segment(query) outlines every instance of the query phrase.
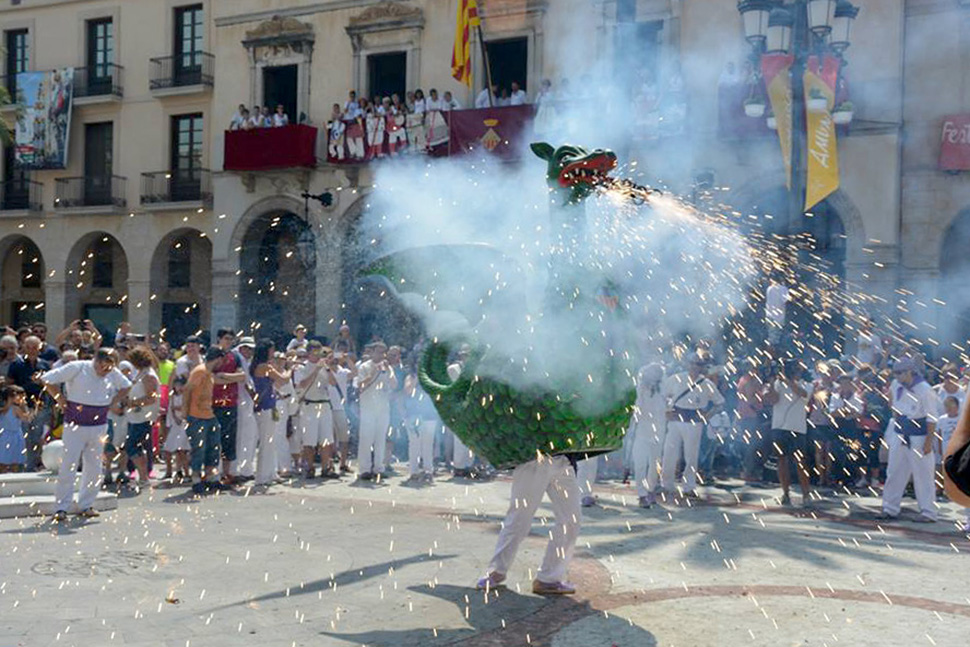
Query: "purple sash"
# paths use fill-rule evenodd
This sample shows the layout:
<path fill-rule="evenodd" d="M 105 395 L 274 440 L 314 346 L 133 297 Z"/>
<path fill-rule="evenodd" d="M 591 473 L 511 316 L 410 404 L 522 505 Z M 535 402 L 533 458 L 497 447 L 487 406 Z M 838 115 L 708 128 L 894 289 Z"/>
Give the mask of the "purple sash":
<path fill-rule="evenodd" d="M 100 406 L 80 404 L 68 401 L 64 411 L 64 420 L 66 424 L 73 424 L 77 426 L 93 426 L 106 425 L 108 421 L 109 406 Z"/>

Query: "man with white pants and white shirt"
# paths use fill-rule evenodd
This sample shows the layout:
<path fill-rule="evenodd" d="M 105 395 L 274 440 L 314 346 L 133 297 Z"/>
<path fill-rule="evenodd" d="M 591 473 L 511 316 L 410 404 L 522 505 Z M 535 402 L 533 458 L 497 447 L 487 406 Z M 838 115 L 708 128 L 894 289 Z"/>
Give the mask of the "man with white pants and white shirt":
<path fill-rule="evenodd" d="M 64 521 L 73 501 L 73 490 L 78 464 L 83 458 L 82 479 L 78 502 L 79 516 L 96 517 L 100 515 L 93 507 L 99 488 L 99 477 L 101 473 L 101 457 L 107 432 L 107 416 L 109 408 L 128 395 L 131 384 L 115 366 L 115 360 L 108 349 L 98 349 L 93 360 L 72 362 L 44 373 L 41 379 L 63 409 L 65 422 L 63 434 L 65 453 L 59 472 L 56 493 L 57 510 L 54 516 L 55 521 Z M 71 399 L 66 398 L 57 388 L 62 383 Z"/>
<path fill-rule="evenodd" d="M 355 383 L 359 391 L 360 418 L 359 431 L 358 457 L 360 473 L 359 478 L 366 480 L 376 479 L 384 463 L 385 448 L 390 425 L 390 395 L 397 385 L 396 376 L 385 361 L 387 346 L 380 341 L 371 346 L 370 358 L 360 365 Z"/>
<path fill-rule="evenodd" d="M 533 592 L 542 595 L 574 594 L 577 588 L 565 579 L 580 528 L 580 491 L 573 467 L 566 457 L 541 455 L 536 459 L 518 466 L 513 470 L 510 505 L 501 529 L 493 557 L 484 576 L 478 580 L 476 588 L 487 591 L 502 586 L 520 545 L 531 530 L 532 520 L 544 494 L 548 495 L 555 517 L 555 522 L 549 533 L 550 538 L 542 564 L 533 582 Z"/>
<path fill-rule="evenodd" d="M 664 384 L 664 396 L 667 402 L 667 434 L 665 440 L 662 465 L 662 487 L 669 492 L 673 491 L 676 468 L 683 452 L 685 462 L 684 475 L 686 495 L 693 495 L 697 484 L 697 472 L 700 444 L 705 422 L 726 402 L 715 385 L 704 373 L 707 363 L 700 355 L 694 355 L 689 360 L 688 371 L 669 376 Z"/>
<path fill-rule="evenodd" d="M 920 512 L 917 522 L 935 522 L 937 518 L 935 499 L 935 462 L 932 443 L 936 432 L 936 421 L 940 408 L 939 400 L 933 390 L 920 374 L 920 367 L 913 357 L 902 357 L 893 366 L 894 379 L 891 385 L 892 420 L 887 430 L 889 453 L 887 476 L 884 489 L 881 519 L 896 519 L 900 513 L 903 494 L 911 477 Z"/>
<path fill-rule="evenodd" d="M 255 476 L 255 458 L 258 439 L 258 428 L 254 408 L 252 377 L 250 373 L 250 366 L 255 346 L 255 340 L 249 336 L 243 336 L 240 340 L 236 350 L 242 359 L 242 369 L 245 374 L 245 380 L 239 384 L 237 411 L 236 460 L 234 467 L 235 474 L 243 480 L 252 480 Z"/>
<path fill-rule="evenodd" d="M 634 432 L 633 451 L 633 462 L 639 505 L 643 508 L 650 508 L 656 500 L 655 495 L 660 475 L 660 466 L 663 456 L 663 449 L 667 433 L 666 402 L 662 388 L 664 369 L 662 364 L 652 363 L 641 368 L 638 375 L 637 397 L 632 427 Z"/>

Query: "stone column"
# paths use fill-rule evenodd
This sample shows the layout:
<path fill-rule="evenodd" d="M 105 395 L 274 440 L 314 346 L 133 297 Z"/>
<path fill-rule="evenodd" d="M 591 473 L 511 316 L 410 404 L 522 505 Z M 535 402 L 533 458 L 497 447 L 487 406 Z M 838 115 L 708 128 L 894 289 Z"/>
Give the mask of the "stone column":
<path fill-rule="evenodd" d="M 211 322 L 210 329 L 214 337 L 216 329 L 224 327 L 238 329 L 239 325 L 238 291 L 239 281 L 236 271 L 225 263 L 213 262 L 211 297 Z"/>
<path fill-rule="evenodd" d="M 156 331 L 150 331 L 150 307 L 151 285 L 148 279 L 129 278 L 127 285 L 127 319 L 131 324 L 133 332 L 148 334 Z"/>
<path fill-rule="evenodd" d="M 51 343 L 57 334 L 67 326 L 66 299 L 66 293 L 67 285 L 65 281 L 47 279 L 44 283 L 45 295 L 44 320 L 47 325 Z"/>
<path fill-rule="evenodd" d="M 343 316 L 341 308 L 342 300 L 342 255 L 343 229 L 331 220 L 324 219 L 322 226 L 316 228 L 316 281 L 315 334 L 333 338 Z"/>

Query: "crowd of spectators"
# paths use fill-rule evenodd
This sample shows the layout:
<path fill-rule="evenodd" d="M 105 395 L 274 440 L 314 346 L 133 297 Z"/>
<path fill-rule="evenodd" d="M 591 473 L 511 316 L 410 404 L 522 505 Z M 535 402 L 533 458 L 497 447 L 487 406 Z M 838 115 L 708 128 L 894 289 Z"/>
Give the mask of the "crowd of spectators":
<path fill-rule="evenodd" d="M 282 104 L 277 105 L 275 111 L 271 113 L 269 107 L 254 105 L 251 112 L 244 104 L 240 104 L 230 123 L 229 130 L 233 131 L 283 127 L 290 124 L 290 120 Z"/>
<path fill-rule="evenodd" d="M 299 325 L 285 348 L 234 330 L 218 330 L 211 345 L 193 335 L 176 349 L 123 323 L 108 346 L 91 321 L 77 320 L 50 341 L 43 324 L 3 331 L 0 347 L 0 472 L 42 469 L 43 446 L 63 436 L 65 413 L 70 414 L 80 388 L 72 382 L 92 366 L 117 377 L 106 381 L 112 396 L 103 435 L 70 455 L 66 472 L 72 481 L 79 457 L 84 456 L 82 492 L 97 487 L 145 488 L 183 484 L 199 495 L 249 482 L 264 489 L 285 482 L 351 477 L 379 481 L 393 475 L 395 462 L 408 458 L 408 483 L 425 485 L 444 469 L 461 478 L 487 477 L 493 471 L 445 428 L 418 382 L 416 367 L 422 343 L 389 346 L 377 337 L 360 347 L 347 325 L 331 340 L 315 338 Z M 916 521 L 935 521 L 939 459 L 965 403 L 970 382 L 967 366 L 931 362 L 914 346 L 865 322 L 851 341 L 852 352 L 829 358 L 790 350 L 791 311 L 785 296 L 769 289 L 766 344 L 743 359 L 707 341 L 673 344 L 639 371 L 637 408 L 624 451 L 578 463 L 584 505 L 594 505 L 598 464 L 613 469 L 615 478 L 635 478 L 641 505 L 648 508 L 660 497 L 695 496 L 696 488 L 720 480 L 737 480 L 752 488 L 781 484 L 778 505 L 791 506 L 790 486 L 797 484 L 806 508 L 851 492 L 883 493 L 883 516 L 896 518 L 909 479 L 919 502 Z M 467 348 L 453 358 L 448 373 L 460 375 Z"/>

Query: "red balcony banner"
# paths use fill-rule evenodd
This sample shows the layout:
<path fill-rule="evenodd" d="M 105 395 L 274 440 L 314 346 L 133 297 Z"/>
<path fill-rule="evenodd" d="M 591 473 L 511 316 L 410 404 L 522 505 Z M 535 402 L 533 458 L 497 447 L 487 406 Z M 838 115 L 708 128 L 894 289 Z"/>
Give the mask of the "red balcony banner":
<path fill-rule="evenodd" d="M 963 171 L 970 170 L 970 113 L 943 116 L 941 139 L 941 146 L 939 160 L 939 169 L 945 171 Z"/>
<path fill-rule="evenodd" d="M 762 72 L 776 124 L 786 175 L 786 183 L 790 189 L 791 179 L 792 136 L 793 132 L 792 111 L 793 97 L 790 70 L 795 56 L 788 54 L 764 54 L 762 58 Z"/>
<path fill-rule="evenodd" d="M 316 148 L 317 128 L 304 125 L 290 125 L 277 128 L 264 128 L 249 130 L 229 131 L 225 132 L 225 154 L 224 169 L 232 171 L 255 171 L 281 168 L 316 167 Z"/>

